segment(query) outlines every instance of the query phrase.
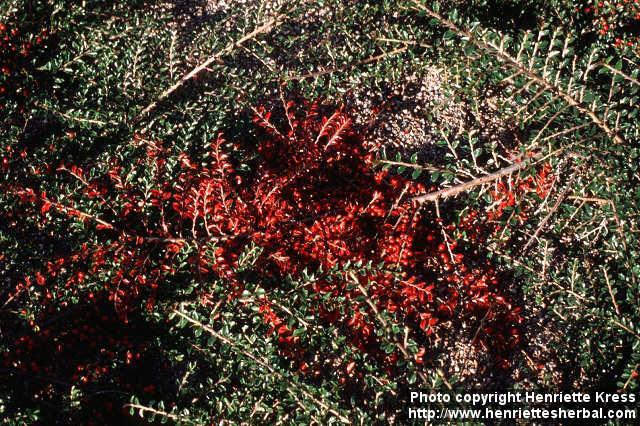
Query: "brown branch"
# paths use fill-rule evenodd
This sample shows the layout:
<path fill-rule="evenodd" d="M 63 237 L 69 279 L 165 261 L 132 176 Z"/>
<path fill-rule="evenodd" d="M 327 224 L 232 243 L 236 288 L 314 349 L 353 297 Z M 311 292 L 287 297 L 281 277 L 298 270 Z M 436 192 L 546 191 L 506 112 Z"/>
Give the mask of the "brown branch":
<path fill-rule="evenodd" d="M 636 365 L 633 370 L 629 375 L 628 379 L 627 380 L 622 388 L 622 391 L 625 391 L 629 385 L 632 380 L 634 379 L 634 374 L 632 373 L 636 373 L 638 368 L 639 366 L 640 368 L 640 364 L 636 364 Z"/>
<path fill-rule="evenodd" d="M 202 63 L 194 68 L 177 82 L 163 92 L 156 100 L 152 102 L 143 109 L 133 121 L 137 122 L 157 108 L 159 104 L 172 95 L 175 91 L 179 89 L 188 81 L 195 77 L 200 73 L 211 65 L 230 53 L 236 48 L 241 46 L 248 41 L 260 35 L 270 31 L 282 23 L 284 15 L 278 15 L 258 27 L 251 32 L 245 35 L 239 39 L 230 43 L 224 48 L 211 56 Z"/>
<path fill-rule="evenodd" d="M 532 164 L 532 160 L 536 160 L 542 156 L 538 153 L 528 161 L 526 160 L 522 160 L 488 175 L 483 176 L 461 184 L 423 195 L 413 197 L 411 200 L 422 203 L 428 201 L 435 201 L 441 198 L 446 198 L 458 195 L 460 193 L 465 192 L 475 187 L 494 181 L 523 169 Z"/>
<path fill-rule="evenodd" d="M 141 415 L 145 412 L 152 413 L 153 415 L 157 415 L 163 417 L 176 421 L 185 421 L 185 419 L 182 419 L 178 416 L 174 414 L 154 409 L 154 408 L 141 405 L 137 404 L 130 403 L 123 406 L 126 408 L 131 408 L 136 409 L 140 411 Z"/>
<path fill-rule="evenodd" d="M 617 315 L 620 316 L 621 313 L 618 305 L 615 298 L 611 284 L 609 280 L 608 275 L 606 269 L 602 268 L 603 273 L 605 278 L 605 280 L 614 308 Z"/>
<path fill-rule="evenodd" d="M 423 170 L 437 172 L 445 172 L 446 169 L 439 168 L 427 165 L 420 165 L 411 163 L 394 161 L 388 160 L 378 160 L 379 163 L 384 164 L 388 164 L 394 166 L 402 166 L 408 168 L 418 169 Z"/>
<path fill-rule="evenodd" d="M 545 137 L 540 141 L 542 142 L 553 139 L 557 138 L 557 137 L 577 131 L 589 125 L 588 123 L 584 123 L 584 124 L 579 125 L 566 129 L 557 132 L 551 135 Z"/>
<path fill-rule="evenodd" d="M 609 204 L 612 202 L 610 200 L 602 198 L 594 197 L 571 196 L 568 196 L 567 199 L 585 202 L 591 202 L 600 205 L 604 205 Z"/>
<path fill-rule="evenodd" d="M 433 46 L 429 44 L 417 42 L 412 40 L 391 39 L 391 38 L 380 37 L 375 40 L 380 41 L 392 43 L 398 43 L 408 45 L 413 45 L 426 48 L 433 48 Z"/>
<path fill-rule="evenodd" d="M 609 321 L 621 329 L 628 332 L 639 340 L 640 340 L 640 334 L 635 331 L 627 326 L 616 319 L 609 319 Z"/>
<path fill-rule="evenodd" d="M 45 110 L 52 113 L 52 114 L 60 116 L 68 120 L 75 121 L 81 123 L 86 123 L 94 125 L 103 126 L 118 126 L 118 122 L 108 121 L 104 121 L 79 117 L 74 116 L 51 108 L 44 104 L 38 102 L 34 104 L 37 107 Z"/>
<path fill-rule="evenodd" d="M 611 72 L 620 76 L 626 80 L 640 86 L 640 81 L 620 71 L 606 63 L 602 62 L 600 62 L 596 65 L 600 65 L 603 66 L 611 71 Z"/>

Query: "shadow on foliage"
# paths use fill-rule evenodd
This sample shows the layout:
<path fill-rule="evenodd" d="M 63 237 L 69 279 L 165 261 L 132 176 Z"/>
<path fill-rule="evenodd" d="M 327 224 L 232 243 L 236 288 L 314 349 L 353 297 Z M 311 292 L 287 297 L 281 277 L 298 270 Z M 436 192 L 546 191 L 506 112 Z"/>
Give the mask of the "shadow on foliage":
<path fill-rule="evenodd" d="M 130 395 L 145 395 L 151 398 L 160 393 L 173 393 L 175 389 L 174 373 L 160 351 L 155 349 L 153 342 L 155 336 L 168 333 L 163 326 L 151 324 L 138 315 L 130 317 L 126 324 L 119 320 L 112 303 L 98 298 L 94 303 L 90 301 L 62 309 L 39 322 L 37 332 L 25 327 L 16 327 L 2 337 L 8 348 L 1 360 L 0 374 L 1 390 L 7 397 L 5 401 L 8 419 L 17 413 L 33 410 L 40 411 L 39 424 L 138 424 L 137 419 L 129 415 L 123 405 L 129 402 Z"/>

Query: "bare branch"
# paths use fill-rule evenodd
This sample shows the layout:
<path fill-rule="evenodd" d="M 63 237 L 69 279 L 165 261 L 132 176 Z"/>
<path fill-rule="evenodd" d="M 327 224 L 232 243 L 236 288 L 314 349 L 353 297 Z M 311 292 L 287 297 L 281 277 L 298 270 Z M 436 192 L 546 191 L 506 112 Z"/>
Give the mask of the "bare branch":
<path fill-rule="evenodd" d="M 522 160 L 488 175 L 483 176 L 472 180 L 468 182 L 457 185 L 427 194 L 414 197 L 412 200 L 421 203 L 428 201 L 435 201 L 441 198 L 445 198 L 452 197 L 476 187 L 499 179 L 503 177 L 519 171 L 531 165 L 533 160 L 539 159 L 542 155 L 538 154 L 530 158 L 532 160 Z"/>

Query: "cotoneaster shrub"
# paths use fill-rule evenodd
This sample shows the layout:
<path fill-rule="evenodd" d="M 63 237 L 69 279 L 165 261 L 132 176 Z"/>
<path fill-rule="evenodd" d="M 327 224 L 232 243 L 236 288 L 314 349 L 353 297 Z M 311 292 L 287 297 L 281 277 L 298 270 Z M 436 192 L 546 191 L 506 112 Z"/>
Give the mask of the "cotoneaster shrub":
<path fill-rule="evenodd" d="M 17 2 L 0 4 L 0 10 L 14 10 L 4 22 L 2 61 L 11 65 L 10 73 L 0 75 L 3 86 L 0 135 L 3 161 L 0 188 L 0 415 L 7 424 L 136 424 L 140 416 L 190 424 L 249 422 L 325 423 L 346 417 L 363 422 L 397 422 L 406 389 L 459 387 L 455 376 L 436 368 L 449 360 L 458 338 L 468 337 L 487 362 L 480 363 L 491 380 L 515 372 L 535 375 L 534 387 L 547 390 L 556 385 L 553 368 L 530 351 L 532 315 L 542 315 L 548 346 L 569 374 L 560 383 L 577 391 L 600 386 L 631 390 L 637 388 L 637 240 L 636 91 L 635 46 L 617 45 L 613 35 L 634 38 L 634 31 L 608 1 L 597 12 L 611 22 L 606 34 L 591 13 L 562 1 L 537 2 L 473 1 L 458 13 L 441 4 L 439 19 L 421 14 L 419 4 L 436 7 L 435 2 L 342 2 L 331 20 L 324 15 L 298 34 L 297 24 L 287 24 L 219 60 L 139 122 L 133 117 L 204 57 L 251 31 L 263 12 L 248 8 L 204 17 L 192 34 L 184 25 L 172 26 L 183 5 L 167 9 L 152 2 Z M 389 82 L 433 65 L 448 71 L 444 101 L 435 101 L 434 110 L 461 101 L 483 127 L 481 109 L 506 96 L 492 115 L 519 128 L 509 147 L 469 135 L 449 135 L 447 126 L 429 116 L 425 125 L 443 133 L 443 175 L 385 170 L 384 158 L 349 117 L 372 111 L 346 111 L 319 104 L 281 104 L 272 95 L 287 75 L 287 90 L 334 99 L 345 89 L 385 91 Z M 412 197 L 488 173 L 506 162 L 544 156 L 545 162 L 435 205 L 414 203 Z M 489 43 L 498 41 L 518 62 L 505 63 Z M 251 127 L 239 109 L 262 102 Z M 586 104 L 578 111 L 556 96 L 558 90 Z M 555 76 L 542 92 L 530 78 Z M 613 145 L 610 133 L 618 133 L 627 142 Z M 306 10 L 323 2 L 300 2 Z M 525 64 L 530 73 L 512 69 Z"/>
<path fill-rule="evenodd" d="M 23 112 L 29 105 L 30 94 L 34 90 L 38 90 L 40 82 L 34 78 L 35 68 L 41 63 L 46 50 L 49 32 L 48 28 L 40 28 L 37 24 L 21 25 L 12 18 L 5 22 L 0 22 L 0 110 L 5 114 L 12 111 Z"/>
<path fill-rule="evenodd" d="M 224 282 L 224 300 L 245 299 L 247 283 L 260 283 L 261 294 L 251 302 L 268 328 L 265 338 L 276 340 L 280 353 L 301 376 L 319 379 L 323 374 L 326 348 L 305 346 L 286 315 L 286 300 L 272 300 L 271 295 L 286 277 L 303 280 L 314 323 L 341 329 L 351 344 L 394 377 L 398 361 L 429 365 L 429 340 L 438 336 L 449 321 L 457 317 L 477 328 L 475 344 L 494 354 L 505 368 L 509 365 L 505 354 L 519 345 L 520 308 L 513 304 L 507 284 L 481 249 L 488 236 L 500 229 L 491 224 L 529 193 L 543 199 L 551 180 L 545 167 L 538 175 L 498 184 L 492 194 L 494 202 L 487 215 L 472 209 L 455 223 L 447 223 L 412 198 L 435 188 L 379 168 L 373 148 L 356 132 L 347 113 L 314 103 L 297 106 L 289 102 L 275 120 L 267 108 L 256 109 L 254 120 L 260 134 L 256 148 L 226 142 L 222 135 L 211 143 L 204 157 L 172 156 L 162 143 L 136 135 L 133 141 L 144 154 L 132 162 L 112 160 L 94 169 L 63 163 L 47 166 L 41 173 L 61 178 L 57 194 L 10 179 L 2 188 L 17 201 L 8 218 L 24 224 L 25 218 L 45 229 L 55 224 L 56 232 L 68 235 L 67 251 L 43 261 L 41 267 L 23 276 L 8 297 L 23 306 L 21 315 L 32 328 L 16 335 L 3 361 L 4 368 L 23 374 L 48 373 L 80 388 L 106 382 L 143 391 L 157 387 L 152 382 L 135 385 L 121 373 L 145 355 L 145 342 L 126 337 L 129 329 L 135 330 L 142 314 L 154 312 L 159 298 L 164 306 L 178 293 L 196 295 L 204 309 L 223 302 L 207 283 Z M 384 335 L 385 317 L 403 326 L 411 339 L 422 343 L 414 354 Z M 96 323 L 74 323 L 75 310 L 86 304 L 101 306 Z M 355 385 L 365 368 L 349 361 L 341 372 L 340 383 Z M 95 359 L 74 347 L 87 345 L 102 355 Z M 71 315 L 63 331 L 57 318 Z M 50 351 L 55 353 L 54 361 L 39 356 Z M 101 328 L 117 333 L 99 338 Z M 246 265 L 247 252 L 252 252 L 250 264 Z M 527 220 L 524 208 L 518 220 Z"/>

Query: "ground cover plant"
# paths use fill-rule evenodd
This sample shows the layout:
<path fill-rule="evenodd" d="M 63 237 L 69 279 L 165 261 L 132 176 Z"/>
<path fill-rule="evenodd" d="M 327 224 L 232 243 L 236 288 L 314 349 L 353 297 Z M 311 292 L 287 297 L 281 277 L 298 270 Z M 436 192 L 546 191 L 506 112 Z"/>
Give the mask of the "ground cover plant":
<path fill-rule="evenodd" d="M 403 423 L 407 389 L 478 390 L 635 391 L 639 365 L 638 171 L 639 5 L 637 1 L 338 1 L 65 1 L 0 0 L 0 214 L 0 414 L 3 424 L 274 423 Z"/>

